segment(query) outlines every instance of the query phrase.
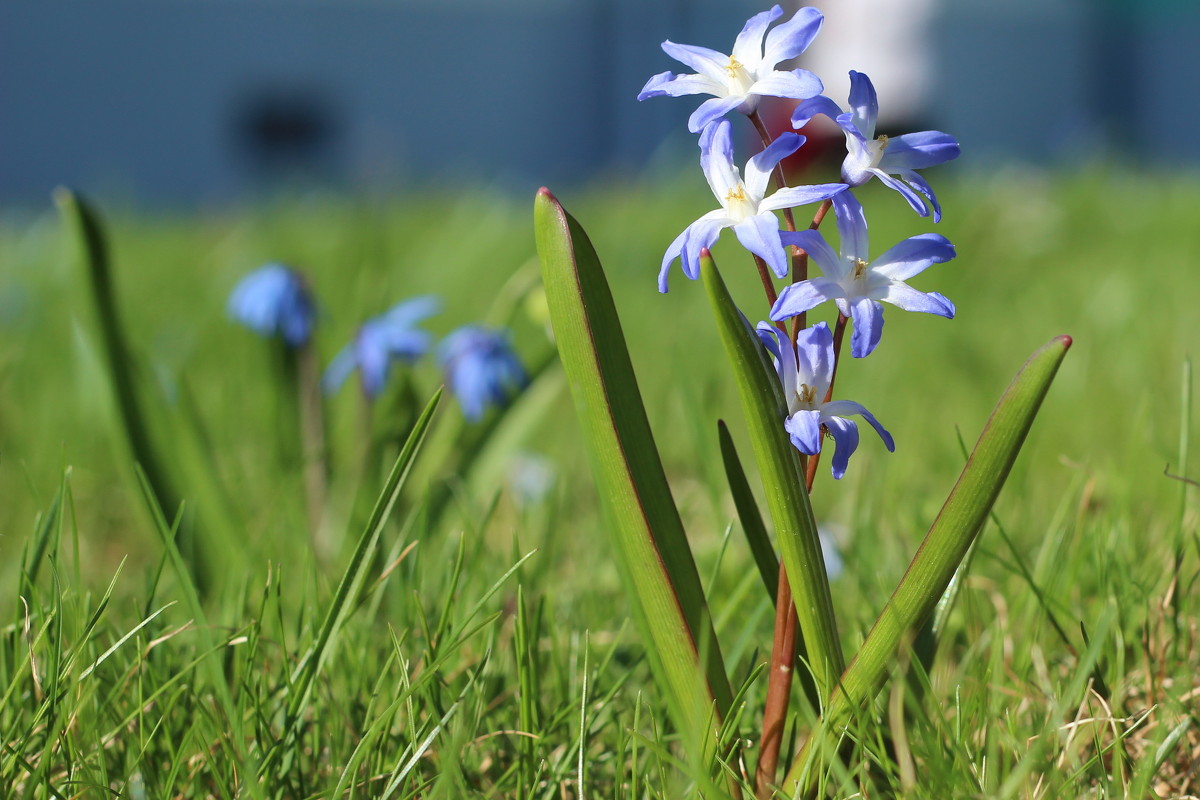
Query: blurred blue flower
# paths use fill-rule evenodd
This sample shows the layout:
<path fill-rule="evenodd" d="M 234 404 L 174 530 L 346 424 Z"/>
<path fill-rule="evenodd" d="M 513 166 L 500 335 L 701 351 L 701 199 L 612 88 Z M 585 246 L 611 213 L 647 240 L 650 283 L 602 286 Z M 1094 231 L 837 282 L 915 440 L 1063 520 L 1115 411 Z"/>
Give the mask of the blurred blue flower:
<path fill-rule="evenodd" d="M 685 275 L 694 280 L 698 277 L 700 251 L 715 244 L 723 228 L 732 228 L 739 241 L 746 249 L 763 259 L 777 276 L 782 278 L 787 274 L 788 260 L 780 239 L 779 220 L 772 211 L 802 205 L 825 199 L 845 190 L 847 185 L 841 183 L 782 188 L 765 197 L 772 172 L 780 160 L 795 152 L 804 143 L 804 137 L 793 133 L 783 133 L 766 148 L 748 161 L 744 181 L 734 163 L 730 121 L 721 120 L 706 127 L 700 137 L 701 165 L 711 189 L 720 202 L 721 207 L 704 215 L 687 227 L 668 247 L 660 268 L 659 291 L 666 292 L 669 267 L 679 257 Z"/>
<path fill-rule="evenodd" d="M 802 454 L 813 455 L 821 451 L 823 427 L 834 440 L 835 450 L 831 463 L 833 478 L 840 479 L 844 474 L 850 457 L 859 445 L 858 424 L 844 417 L 848 415 L 860 415 L 875 429 L 889 451 L 894 451 L 894 440 L 870 412 L 859 403 L 843 400 L 824 401 L 833 377 L 834 359 L 833 336 L 826 323 L 821 322 L 800 332 L 794 350 L 787 336 L 768 323 L 762 321 L 757 328 L 758 337 L 771 354 L 782 387 L 788 414 L 784 426 L 792 443 Z"/>
<path fill-rule="evenodd" d="M 955 304 L 937 292 L 925 293 L 912 288 L 905 281 L 934 264 L 946 262 L 955 257 L 954 245 L 942 235 L 928 233 L 905 239 L 870 262 L 866 219 L 861 203 L 847 190 L 833 199 L 840 239 L 840 255 L 836 254 L 821 234 L 813 230 L 782 233 L 784 243 L 804 248 L 824 275 L 788 285 L 780 293 L 770 313 L 771 320 L 779 321 L 805 312 L 827 300 L 833 300 L 842 314 L 853 320 L 851 350 L 853 357 L 864 357 L 872 352 L 880 340 L 883 324 L 881 300 L 903 309 L 954 318 Z"/>
<path fill-rule="evenodd" d="M 229 298 L 227 309 L 230 316 L 264 337 L 280 336 L 291 347 L 298 348 L 308 344 L 315 322 L 315 307 L 307 286 L 301 274 L 281 263 L 270 263 L 247 275 L 236 285 Z"/>
<path fill-rule="evenodd" d="M 452 332 L 438 346 L 438 360 L 445 373 L 446 384 L 457 399 L 466 418 L 471 421 L 478 421 L 490 406 L 500 406 L 527 384 L 527 376 L 523 367 L 512 349 L 507 331 L 495 330 L 478 325 L 465 325 Z"/>
<path fill-rule="evenodd" d="M 813 73 L 803 69 L 784 71 L 774 69 L 779 63 L 796 57 L 806 49 L 821 28 L 823 16 L 814 8 L 800 8 L 790 20 L 767 31 L 768 26 L 784 14 L 782 8 L 776 4 L 770 10 L 756 15 L 748 21 L 734 43 L 731 56 L 702 47 L 663 42 L 662 49 L 673 58 L 696 70 L 698 74 L 677 75 L 669 71 L 653 76 L 638 95 L 638 100 L 659 96 L 677 96 L 695 94 L 713 94 L 689 117 L 689 128 L 694 134 L 735 108 L 746 115 L 755 112 L 761 95 L 798 99 L 811 98 L 821 94 L 824 85 Z"/>
<path fill-rule="evenodd" d="M 843 113 L 836 103 L 824 96 L 804 100 L 796 106 L 792 119 L 793 127 L 800 128 L 818 114 L 824 114 L 836 122 L 845 134 L 848 153 L 842 165 L 842 179 L 852 187 L 860 186 L 875 176 L 888 187 L 900 193 L 920 216 L 929 216 L 931 205 L 934 222 L 941 221 L 941 208 L 930 186 L 915 170 L 937 165 L 957 158 L 961 153 L 959 143 L 951 136 L 939 131 L 925 131 L 892 137 L 875 135 L 878 107 L 877 93 L 867 75 L 852 70 L 849 74 L 851 82 L 849 97 L 850 111 Z"/>
<path fill-rule="evenodd" d="M 326 392 L 332 392 L 342 385 L 356 367 L 359 371 L 363 390 L 368 398 L 374 398 L 382 392 L 393 362 L 414 363 L 430 349 L 432 342 L 431 334 L 414 326 L 418 323 L 440 311 L 442 303 L 437 296 L 425 295 L 399 303 L 383 314 L 369 319 L 360 326 L 354 338 L 334 359 L 325 372 L 323 386 Z"/>

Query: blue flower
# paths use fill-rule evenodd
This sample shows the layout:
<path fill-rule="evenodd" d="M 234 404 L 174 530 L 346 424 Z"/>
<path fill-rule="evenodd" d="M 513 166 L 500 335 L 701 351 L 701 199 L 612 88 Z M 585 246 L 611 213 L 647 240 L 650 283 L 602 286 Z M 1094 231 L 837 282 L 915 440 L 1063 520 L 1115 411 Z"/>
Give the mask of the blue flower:
<path fill-rule="evenodd" d="M 843 113 L 838 105 L 825 96 L 807 99 L 797 105 L 792 117 L 793 127 L 802 128 L 814 115 L 823 114 L 835 120 L 845 135 L 848 153 L 842 165 L 842 179 L 852 187 L 860 186 L 874 177 L 901 194 L 920 216 L 929 216 L 931 205 L 934 222 L 941 221 L 941 208 L 930 186 L 915 170 L 940 164 L 957 158 L 961 153 L 959 143 L 950 135 L 937 131 L 925 131 L 893 137 L 883 136 L 875 137 L 878 103 L 876 92 L 869 78 L 863 73 L 850 71 L 851 87 L 849 97 L 850 111 Z"/>
<path fill-rule="evenodd" d="M 494 330 L 478 325 L 465 325 L 452 332 L 438 345 L 438 360 L 444 371 L 446 383 L 459 402 L 465 417 L 471 421 L 478 421 L 489 407 L 503 405 L 527 383 L 527 377 L 524 369 L 511 347 L 508 331 Z"/>
<path fill-rule="evenodd" d="M 294 270 L 280 263 L 270 263 L 245 276 L 235 287 L 228 301 L 227 310 L 230 316 L 264 337 L 281 337 L 290 347 L 299 348 L 307 344 L 310 339 L 315 322 L 315 307 L 307 286 L 301 275 Z"/>
<path fill-rule="evenodd" d="M 779 63 L 796 57 L 807 48 L 820 29 L 823 17 L 815 8 L 802 8 L 788 21 L 767 32 L 767 28 L 784 13 L 777 4 L 771 10 L 756 15 L 749 20 L 735 41 L 731 56 L 701 47 L 664 42 L 661 47 L 671 57 L 696 70 L 698 74 L 677 75 L 669 71 L 653 76 L 638 95 L 638 101 L 657 96 L 712 95 L 689 117 L 689 128 L 694 134 L 735 108 L 746 115 L 755 112 L 761 95 L 800 99 L 812 98 L 821 94 L 824 86 L 815 75 L 804 69 L 782 71 L 774 69 Z"/>
<path fill-rule="evenodd" d="M 802 454 L 814 455 L 822 450 L 822 428 L 834 439 L 835 451 L 831 463 L 832 476 L 838 480 L 844 475 L 850 457 L 859 445 L 858 425 L 845 416 L 861 415 L 876 431 L 889 451 L 894 452 L 895 447 L 893 438 L 867 409 L 856 402 L 841 400 L 824 402 L 832 380 L 835 359 L 832 334 L 824 321 L 800 332 L 794 351 L 787 337 L 769 323 L 763 322 L 756 327 L 759 338 L 772 355 L 788 409 L 784 426 L 792 443 Z"/>
<path fill-rule="evenodd" d="M 786 286 L 779 295 L 770 313 L 771 320 L 779 321 L 805 312 L 827 300 L 833 300 L 842 314 L 854 321 L 851 349 L 853 357 L 866 357 L 880 341 L 883 324 L 881 300 L 903 309 L 954 318 L 955 304 L 937 292 L 924 293 L 910 287 L 904 282 L 935 263 L 943 263 L 955 257 L 954 245 L 942 235 L 930 233 L 908 238 L 886 251 L 871 263 L 868 259 L 867 225 L 862 206 L 851 192 L 847 191 L 833 198 L 840 238 L 840 255 L 836 254 L 820 233 L 810 230 L 782 233 L 785 243 L 803 248 L 821 269 L 824 275 Z"/>
<path fill-rule="evenodd" d="M 336 356 L 327 369 L 323 379 L 323 386 L 328 393 L 334 391 L 358 368 L 364 392 L 369 399 L 382 393 L 393 362 L 414 363 L 429 350 L 432 343 L 432 335 L 415 327 L 417 323 L 439 312 L 441 307 L 440 299 L 432 294 L 401 302 L 385 313 L 368 320 L 360 326 L 353 341 Z"/>
<path fill-rule="evenodd" d="M 787 275 L 788 261 L 780 239 L 779 222 L 773 211 L 820 201 L 843 191 L 847 186 L 841 183 L 782 188 L 765 198 L 772 171 L 780 160 L 795 152 L 804 143 L 804 137 L 793 133 L 783 133 L 765 149 L 747 162 L 744 181 L 734 163 L 730 121 L 721 120 L 706 127 L 700 137 L 701 165 L 708 182 L 721 207 L 704 215 L 687 227 L 668 247 L 659 273 L 659 292 L 666 292 L 669 267 L 679 257 L 684 274 L 694 280 L 698 278 L 700 251 L 712 247 L 723 228 L 731 228 L 744 247 L 764 260 L 779 278 Z"/>

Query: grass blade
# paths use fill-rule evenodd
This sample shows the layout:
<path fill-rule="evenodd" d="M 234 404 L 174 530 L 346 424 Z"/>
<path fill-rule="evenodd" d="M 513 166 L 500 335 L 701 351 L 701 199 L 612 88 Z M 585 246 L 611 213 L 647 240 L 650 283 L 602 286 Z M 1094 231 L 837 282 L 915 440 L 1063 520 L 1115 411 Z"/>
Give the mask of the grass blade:
<path fill-rule="evenodd" d="M 443 392 L 440 388 L 424 409 L 397 458 L 328 608 L 312 649 L 298 670 L 290 689 L 290 695 L 285 721 L 285 733 L 281 743 L 264 763 L 264 769 L 295 741 L 315 678 L 328 658 L 338 630 L 355 605 L 368 568 L 372 561 L 383 530 L 426 435 Z"/>

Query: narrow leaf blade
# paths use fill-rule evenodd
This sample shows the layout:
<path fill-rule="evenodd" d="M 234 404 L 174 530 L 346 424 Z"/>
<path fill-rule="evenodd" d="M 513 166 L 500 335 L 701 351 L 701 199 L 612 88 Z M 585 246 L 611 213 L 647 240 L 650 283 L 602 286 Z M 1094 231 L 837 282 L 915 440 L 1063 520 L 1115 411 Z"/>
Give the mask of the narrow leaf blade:
<path fill-rule="evenodd" d="M 781 390 L 763 347 L 734 303 L 710 255 L 701 257 L 701 274 L 734 375 L 763 484 L 768 508 L 774 523 L 780 551 L 797 610 L 797 617 L 814 679 L 821 697 L 827 696 L 844 665 L 838 637 L 830 590 L 815 522 L 798 453 L 789 440 L 782 423 L 785 416 Z"/>
<path fill-rule="evenodd" d="M 537 245 L 551 318 L 563 366 L 583 430 L 583 439 L 610 523 L 611 543 L 653 668 L 665 689 L 678 725 L 688 736 L 703 732 L 707 741 L 728 711 L 732 695 L 698 573 L 651 434 L 615 307 L 597 255 L 583 230 L 545 188 L 538 193 L 535 206 Z"/>
<path fill-rule="evenodd" d="M 853 709 L 870 700 L 885 682 L 891 662 L 907 637 L 913 636 L 933 610 L 985 522 L 1017 456 L 1043 400 L 1072 341 L 1068 336 L 1057 337 L 1032 354 L 999 400 L 959 478 L 902 579 L 827 704 L 822 727 L 826 736 L 811 736 L 790 769 L 783 787 L 788 796 L 807 796 L 819 772 L 812 760 L 814 748 L 832 753 L 829 736 L 836 736 Z"/>

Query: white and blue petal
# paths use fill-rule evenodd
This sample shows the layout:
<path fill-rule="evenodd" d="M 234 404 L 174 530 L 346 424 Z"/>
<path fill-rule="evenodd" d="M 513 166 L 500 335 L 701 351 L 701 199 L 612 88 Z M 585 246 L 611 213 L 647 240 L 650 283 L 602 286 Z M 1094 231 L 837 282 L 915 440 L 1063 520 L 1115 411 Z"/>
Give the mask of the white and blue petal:
<path fill-rule="evenodd" d="M 782 278 L 788 274 L 788 258 L 781 241 L 778 219 L 768 210 L 749 217 L 733 226 L 734 232 L 742 246 L 765 261 L 777 277 Z"/>
<path fill-rule="evenodd" d="M 785 421 L 784 426 L 793 444 L 799 451 L 808 455 L 813 455 L 819 452 L 821 448 L 820 411 L 815 409 L 802 409 L 790 415 Z"/>
<path fill-rule="evenodd" d="M 829 183 L 792 187 L 786 187 L 778 190 L 760 204 L 761 209 L 775 210 L 798 207 L 834 197 L 847 190 L 847 185 L 843 183 Z"/>
<path fill-rule="evenodd" d="M 728 56 L 713 50 L 699 46 L 679 44 L 667 40 L 662 43 L 661 47 L 668 55 L 695 70 L 701 74 L 717 81 L 724 87 L 725 84 L 726 67 L 730 61 Z"/>
<path fill-rule="evenodd" d="M 893 281 L 904 281 L 922 272 L 934 263 L 943 263 L 955 258 L 955 247 L 946 237 L 933 233 L 927 233 L 907 238 L 886 251 L 871 262 L 871 270 Z"/>
<path fill-rule="evenodd" d="M 867 260 L 869 248 L 867 223 L 863 206 L 848 189 L 832 199 L 840 239 L 839 246 L 841 257 L 852 262 L 857 259 Z"/>
<path fill-rule="evenodd" d="M 778 4 L 767 11 L 757 14 L 750 18 L 736 38 L 732 51 L 732 56 L 743 65 L 750 69 L 757 68 L 759 64 L 763 63 L 763 44 L 764 36 L 769 26 L 783 14 L 783 9 Z M 776 62 L 771 62 L 767 67 L 773 67 Z"/>
<path fill-rule="evenodd" d="M 957 158 L 961 153 L 960 144 L 951 136 L 939 131 L 923 131 L 889 138 L 887 148 L 878 166 L 891 174 L 903 169 L 912 170 L 935 166 Z"/>
<path fill-rule="evenodd" d="M 781 239 L 786 246 L 797 246 L 804 250 L 822 271 L 825 276 L 835 281 L 842 281 L 846 270 L 843 261 L 819 232 L 810 229 L 798 231 L 781 231 Z"/>
<path fill-rule="evenodd" d="M 955 305 L 941 294 L 935 293 L 927 293 L 914 289 L 903 282 L 895 282 L 888 286 L 886 293 L 880 299 L 906 311 L 910 311 L 928 313 L 952 319 L 955 314 Z"/>
<path fill-rule="evenodd" d="M 786 132 L 781 134 L 759 153 L 749 159 L 746 165 L 744 181 L 747 188 L 753 196 L 760 199 L 764 197 L 772 173 L 780 161 L 796 152 L 805 143 L 805 137 L 791 132 Z"/>
<path fill-rule="evenodd" d="M 835 447 L 833 457 L 831 461 L 831 471 L 834 478 L 839 479 L 844 476 L 850 456 L 855 452 L 859 443 L 859 434 L 857 426 L 853 421 L 840 417 L 833 417 L 823 416 L 823 421 L 827 430 L 834 441 Z"/>
<path fill-rule="evenodd" d="M 849 74 L 851 86 L 849 94 L 849 105 L 853 115 L 853 124 L 860 131 L 864 138 L 869 140 L 873 138 L 878 114 L 878 101 L 876 91 L 868 76 L 862 73 L 851 70 Z"/>
<path fill-rule="evenodd" d="M 851 355 L 856 358 L 866 357 L 873 351 L 880 341 L 884 322 L 882 305 L 868 296 L 849 298 L 850 313 L 853 323 L 853 330 L 851 342 Z"/>
<path fill-rule="evenodd" d="M 820 322 L 798 333 L 796 341 L 797 371 L 799 376 L 797 380 L 815 389 L 816 402 L 822 402 L 833 378 L 834 360 L 833 336 L 826 323 Z"/>
<path fill-rule="evenodd" d="M 795 58 L 805 52 L 821 29 L 823 16 L 816 8 L 804 7 L 796 11 L 788 21 L 777 26 L 769 31 L 765 39 L 762 63 L 768 67 L 773 68 L 781 62 Z M 809 97 L 821 94 L 819 90 Z"/>
<path fill-rule="evenodd" d="M 823 84 L 817 76 L 808 70 L 797 69 L 789 71 L 772 71 L 758 78 L 749 88 L 749 92 L 754 95 L 797 99 L 811 98 L 823 91 Z"/>
<path fill-rule="evenodd" d="M 878 421 L 873 414 L 857 402 L 845 400 L 837 400 L 823 405 L 822 411 L 825 415 L 837 417 L 845 417 L 851 415 L 858 415 L 863 417 L 875 430 L 889 452 L 895 452 L 895 445 L 893 437 Z"/>
<path fill-rule="evenodd" d="M 770 318 L 777 321 L 787 319 L 808 311 L 824 302 L 844 298 L 845 294 L 838 282 L 827 277 L 818 276 L 786 286 L 780 292 L 769 314 Z"/>

